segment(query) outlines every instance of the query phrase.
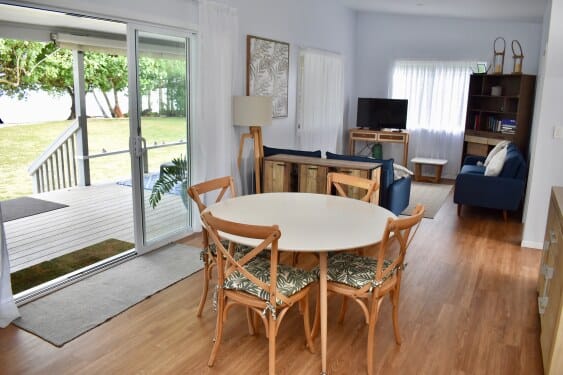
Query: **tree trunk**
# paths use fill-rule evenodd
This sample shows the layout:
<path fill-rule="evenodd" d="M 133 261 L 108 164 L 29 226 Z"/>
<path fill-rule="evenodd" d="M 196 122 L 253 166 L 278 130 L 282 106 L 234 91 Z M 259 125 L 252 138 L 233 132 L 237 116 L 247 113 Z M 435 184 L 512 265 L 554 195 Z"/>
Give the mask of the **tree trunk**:
<path fill-rule="evenodd" d="M 119 105 L 118 97 L 118 93 L 117 90 L 113 89 L 115 108 L 114 106 L 114 111 L 115 117 L 119 118 L 123 118 L 124 117 Z"/>
<path fill-rule="evenodd" d="M 149 89 L 147 94 L 148 104 L 148 109 L 149 113 L 152 113 L 151 98 L 151 90 Z"/>
<path fill-rule="evenodd" d="M 71 105 L 69 117 L 68 116 L 67 120 L 72 120 L 76 119 L 76 105 L 74 91 L 72 87 L 66 87 L 65 89 L 70 96 L 71 98 Z"/>
<path fill-rule="evenodd" d="M 112 106 L 110 102 L 106 92 L 102 91 L 102 93 L 103 95 L 109 110 L 110 110 L 111 115 L 114 119 L 116 117 Z"/>

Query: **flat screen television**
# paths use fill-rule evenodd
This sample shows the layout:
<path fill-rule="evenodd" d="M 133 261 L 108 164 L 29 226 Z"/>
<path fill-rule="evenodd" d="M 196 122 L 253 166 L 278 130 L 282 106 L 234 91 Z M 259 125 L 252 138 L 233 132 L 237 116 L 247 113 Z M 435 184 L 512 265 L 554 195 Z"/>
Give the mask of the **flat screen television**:
<path fill-rule="evenodd" d="M 357 127 L 362 128 L 368 128 L 374 130 L 380 130 L 385 128 L 392 129 L 406 129 L 407 118 L 408 100 L 404 99 L 369 98 L 358 98 L 357 117 Z"/>

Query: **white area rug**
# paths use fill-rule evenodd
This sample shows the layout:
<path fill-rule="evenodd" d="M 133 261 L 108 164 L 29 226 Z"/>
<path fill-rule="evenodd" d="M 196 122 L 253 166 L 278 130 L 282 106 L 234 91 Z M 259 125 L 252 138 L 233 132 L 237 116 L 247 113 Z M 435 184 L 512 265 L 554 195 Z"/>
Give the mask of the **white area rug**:
<path fill-rule="evenodd" d="M 413 182 L 411 186 L 410 203 L 408 207 L 402 212 L 402 215 L 411 215 L 417 203 L 425 206 L 424 218 L 434 218 L 453 188 L 453 185 L 448 185 L 428 183 L 418 182 Z"/>
<path fill-rule="evenodd" d="M 175 244 L 165 248 L 146 254 L 102 272 L 20 307 L 21 317 L 13 323 L 23 329 L 32 333 L 57 346 L 61 346 L 163 289 L 187 277 L 203 267 L 199 256 L 200 249 L 184 245 Z"/>

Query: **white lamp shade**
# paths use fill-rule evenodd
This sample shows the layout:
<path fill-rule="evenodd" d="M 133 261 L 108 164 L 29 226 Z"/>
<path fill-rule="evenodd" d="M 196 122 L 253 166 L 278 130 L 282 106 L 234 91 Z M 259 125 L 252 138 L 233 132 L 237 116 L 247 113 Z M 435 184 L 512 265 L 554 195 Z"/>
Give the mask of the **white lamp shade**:
<path fill-rule="evenodd" d="M 266 96 L 235 96 L 233 104 L 234 119 L 233 120 L 235 125 L 242 126 L 266 126 L 272 124 L 272 97 Z"/>

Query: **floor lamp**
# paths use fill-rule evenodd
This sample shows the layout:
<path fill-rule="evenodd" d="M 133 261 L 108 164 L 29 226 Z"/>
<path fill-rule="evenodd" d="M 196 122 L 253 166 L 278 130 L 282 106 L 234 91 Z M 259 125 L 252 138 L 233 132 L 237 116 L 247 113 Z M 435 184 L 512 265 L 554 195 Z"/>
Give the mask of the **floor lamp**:
<path fill-rule="evenodd" d="M 263 150 L 262 133 L 261 128 L 272 124 L 272 97 L 262 96 L 234 96 L 234 124 L 237 126 L 249 126 L 249 132 L 241 135 L 239 150 L 237 161 L 240 170 L 240 167 L 245 139 L 254 139 L 254 161 L 255 183 L 255 193 L 261 193 L 261 174 L 263 155 Z"/>

